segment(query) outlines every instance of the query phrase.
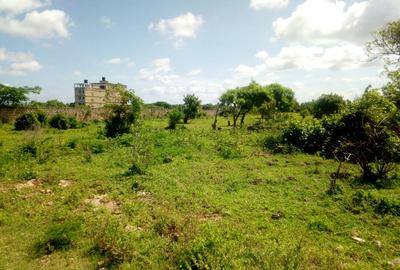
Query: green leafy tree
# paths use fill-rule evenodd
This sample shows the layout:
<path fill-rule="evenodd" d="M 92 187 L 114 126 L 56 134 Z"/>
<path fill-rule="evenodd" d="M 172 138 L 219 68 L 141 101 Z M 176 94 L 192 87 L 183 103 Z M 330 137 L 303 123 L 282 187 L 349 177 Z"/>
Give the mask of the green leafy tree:
<path fill-rule="evenodd" d="M 184 102 L 183 106 L 184 122 L 186 124 L 188 123 L 190 119 L 194 119 L 199 115 L 201 108 L 201 103 L 200 99 L 193 94 L 189 94 L 191 95 L 186 95 L 183 100 Z"/>
<path fill-rule="evenodd" d="M 268 86 L 268 87 L 271 92 L 273 96 L 276 110 L 280 112 L 290 112 L 295 110 L 297 106 L 297 102 L 295 98 L 295 95 L 292 89 L 283 86 L 279 84 L 275 83 Z"/>
<path fill-rule="evenodd" d="M 400 133 L 398 128 L 400 123 L 397 116 L 397 108 L 393 102 L 381 94 L 379 90 L 375 89 L 367 89 L 363 96 L 349 105 L 334 125 L 327 127 L 329 140 L 326 143 L 326 148 L 331 148 L 331 152 L 335 151 L 337 157 L 346 158 L 351 161 L 358 164 L 362 170 L 362 178 L 365 182 L 376 183 L 385 178 L 388 173 L 394 168 L 394 164 L 400 161 Z"/>
<path fill-rule="evenodd" d="M 311 109 L 313 114 L 316 118 L 322 118 L 323 116 L 335 114 L 340 112 L 344 107 L 346 103 L 342 96 L 341 96 L 337 94 L 323 94 L 316 100 L 312 102 L 312 105 Z"/>
<path fill-rule="evenodd" d="M 120 92 L 120 102 L 117 104 L 108 105 L 110 111 L 105 120 L 105 132 L 107 137 L 115 137 L 122 134 L 130 132 L 131 126 L 137 122 L 140 116 L 141 109 L 143 104 L 142 100 L 131 91 L 124 91 L 120 89 L 115 90 Z"/>
<path fill-rule="evenodd" d="M 37 86 L 33 87 L 23 86 L 25 87 L 16 87 L 0 84 L 0 107 L 3 106 L 10 106 L 12 107 L 24 105 L 29 99 L 28 95 L 31 94 L 40 94 L 41 90 L 41 88 Z"/>
<path fill-rule="evenodd" d="M 261 107 L 264 103 L 273 101 L 271 95 L 267 87 L 263 87 L 255 82 L 253 81 L 247 86 L 229 90 L 224 93 L 220 98 L 221 113 L 225 115 L 232 115 L 233 119 L 233 126 L 237 128 L 237 123 L 240 118 L 240 125 L 243 126 L 245 118 L 252 109 Z"/>

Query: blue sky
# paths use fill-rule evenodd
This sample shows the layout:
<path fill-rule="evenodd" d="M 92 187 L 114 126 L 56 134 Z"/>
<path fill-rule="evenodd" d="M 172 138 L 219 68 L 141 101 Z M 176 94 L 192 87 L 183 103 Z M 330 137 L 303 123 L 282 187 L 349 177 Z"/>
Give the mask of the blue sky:
<path fill-rule="evenodd" d="M 263 84 L 277 82 L 290 87 L 295 91 L 298 100 L 303 101 L 318 97 L 322 93 L 336 92 L 348 98 L 359 96 L 368 84 L 378 86 L 383 85 L 382 62 L 368 62 L 364 50 L 366 41 L 371 40 L 371 33 L 387 22 L 400 19 L 400 7 L 397 0 L 367 0 L 361 1 L 315 0 L 124 0 L 115 1 L 93 0 L 0 0 L 0 82 L 12 85 L 40 85 L 43 89 L 42 95 L 33 98 L 41 100 L 56 99 L 73 103 L 73 84 L 85 80 L 96 81 L 105 75 L 109 81 L 125 83 L 147 102 L 162 100 L 178 104 L 185 93 L 196 93 L 205 103 L 215 102 L 223 91 L 230 88 L 247 84 L 253 79 Z"/>

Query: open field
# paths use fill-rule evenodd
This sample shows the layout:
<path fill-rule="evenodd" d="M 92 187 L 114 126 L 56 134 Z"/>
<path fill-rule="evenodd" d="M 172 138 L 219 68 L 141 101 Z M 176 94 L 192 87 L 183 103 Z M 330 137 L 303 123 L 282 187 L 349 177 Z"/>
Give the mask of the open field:
<path fill-rule="evenodd" d="M 47 128 L 36 131 L 14 131 L 12 126 L 4 124 L 0 128 L 0 269 L 253 269 L 390 269 L 388 262 L 400 256 L 400 188 L 380 189 L 356 185 L 353 180 L 360 173 L 357 167 L 350 164 L 344 164 L 344 178 L 338 182 L 343 192 L 336 195 L 327 194 L 331 174 L 336 170 L 336 162 L 313 155 L 297 153 L 288 155 L 268 153 L 262 146 L 262 141 L 273 129 L 260 132 L 226 128 L 216 131 L 211 130 L 212 118 L 193 120 L 185 129 L 165 130 L 167 119 L 146 120 L 139 131 L 114 139 L 105 138 L 102 134 L 104 124 L 93 122 L 82 128 L 63 131 Z M 133 164 L 136 159 L 133 150 L 141 153 L 140 162 L 145 171 L 140 175 Z M 394 211 L 385 211 L 382 207 L 392 207 Z"/>

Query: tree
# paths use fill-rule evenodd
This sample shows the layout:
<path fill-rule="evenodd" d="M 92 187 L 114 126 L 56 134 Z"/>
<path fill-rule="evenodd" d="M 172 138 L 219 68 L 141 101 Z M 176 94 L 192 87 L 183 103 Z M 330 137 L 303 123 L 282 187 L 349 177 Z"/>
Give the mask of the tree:
<path fill-rule="evenodd" d="M 194 119 L 199 115 L 201 108 L 201 103 L 200 99 L 193 94 L 189 94 L 191 95 L 186 95 L 183 100 L 184 102 L 183 106 L 184 122 L 186 124 L 188 123 L 189 119 Z"/>
<path fill-rule="evenodd" d="M 374 35 L 374 39 L 367 44 L 367 49 L 369 53 L 372 60 L 378 59 L 379 58 L 383 59 L 386 65 L 386 69 L 389 71 L 391 69 L 399 70 L 400 66 L 400 20 L 392 22 L 385 25 L 381 30 L 377 31 Z"/>
<path fill-rule="evenodd" d="M 138 121 L 143 103 L 141 99 L 135 95 L 133 91 L 123 91 L 119 89 L 115 90 L 120 92 L 120 100 L 119 104 L 115 104 L 109 105 L 110 111 L 109 115 L 105 118 L 106 127 L 105 125 L 106 137 L 115 137 L 125 133 L 129 133 L 132 125 Z"/>
<path fill-rule="evenodd" d="M 268 87 L 271 92 L 273 96 L 276 110 L 280 112 L 289 112 L 293 111 L 296 107 L 297 106 L 297 102 L 295 98 L 295 95 L 292 89 L 288 88 L 276 83 L 272 84 L 271 83 Z"/>
<path fill-rule="evenodd" d="M 400 142 L 399 121 L 395 104 L 390 100 L 384 96 L 376 89 L 367 89 L 363 96 L 350 104 L 337 121 L 331 128 L 326 128 L 329 133 L 328 140 L 325 146 L 336 152 L 337 157 L 345 158 L 359 165 L 362 170 L 362 178 L 365 182 L 376 183 L 386 177 L 387 173 L 393 169 L 395 163 L 400 161 Z"/>
<path fill-rule="evenodd" d="M 324 94 L 320 96 L 317 100 L 313 102 L 311 108 L 313 115 L 317 118 L 321 118 L 326 115 L 330 115 L 334 114 L 339 113 L 346 103 L 342 96 L 341 96 L 337 94 L 331 94 Z"/>
<path fill-rule="evenodd" d="M 271 95 L 267 87 L 263 87 L 255 82 L 253 80 L 249 85 L 244 87 L 240 87 L 226 91 L 220 98 L 220 106 L 223 114 L 232 115 L 233 119 L 233 126 L 237 128 L 237 122 L 240 117 L 240 125 L 243 126 L 245 117 L 253 108 L 257 108 L 261 107 L 264 103 L 272 101 Z"/>
<path fill-rule="evenodd" d="M 33 87 L 23 86 L 25 87 L 16 87 L 0 84 L 0 107 L 5 106 L 9 106 L 13 107 L 16 106 L 20 106 L 26 103 L 29 99 L 28 95 L 32 93 L 33 94 L 40 94 L 41 90 L 41 88 L 37 86 Z"/>

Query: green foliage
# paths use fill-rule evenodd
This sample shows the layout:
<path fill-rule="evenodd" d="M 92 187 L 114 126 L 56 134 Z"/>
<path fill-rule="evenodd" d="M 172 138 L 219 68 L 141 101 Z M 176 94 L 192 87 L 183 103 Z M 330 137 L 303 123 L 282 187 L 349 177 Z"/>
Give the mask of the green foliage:
<path fill-rule="evenodd" d="M 233 126 L 236 127 L 240 116 L 240 125 L 243 126 L 246 115 L 254 108 L 259 108 L 264 104 L 272 101 L 271 93 L 267 87 L 263 87 L 255 82 L 253 81 L 247 86 L 229 90 L 222 95 L 219 100 L 222 114 L 227 116 L 232 115 L 233 121 Z"/>
<path fill-rule="evenodd" d="M 51 225 L 48 229 L 35 244 L 34 248 L 38 255 L 49 254 L 59 250 L 66 250 L 72 247 L 73 243 L 77 239 L 79 231 L 81 227 L 81 222 L 77 220 L 69 220 L 59 224 L 55 224 Z"/>
<path fill-rule="evenodd" d="M 68 118 L 69 128 L 74 129 L 79 128 L 80 124 L 76 117 L 74 116 L 72 116 Z"/>
<path fill-rule="evenodd" d="M 163 101 L 159 101 L 151 104 L 152 105 L 166 109 L 170 109 L 174 106 L 166 102 Z"/>
<path fill-rule="evenodd" d="M 39 127 L 40 125 L 40 123 L 37 118 L 36 114 L 32 113 L 27 113 L 20 115 L 15 121 L 14 125 L 16 130 L 32 130 Z"/>
<path fill-rule="evenodd" d="M 222 136 L 216 141 L 217 150 L 221 156 L 225 159 L 233 159 L 241 156 L 241 151 L 239 145 L 239 139 L 237 135 L 233 134 L 232 135 L 233 136 Z"/>
<path fill-rule="evenodd" d="M 20 151 L 23 155 L 24 154 L 28 155 L 32 157 L 36 157 L 38 153 L 38 147 L 35 141 L 31 141 L 29 142 L 24 144 L 20 146 Z"/>
<path fill-rule="evenodd" d="M 295 95 L 292 89 L 288 88 L 276 83 L 267 86 L 273 97 L 275 107 L 278 112 L 293 112 L 297 105 L 297 102 L 295 98 Z"/>
<path fill-rule="evenodd" d="M 363 172 L 362 177 L 363 181 L 378 184 L 381 180 L 385 179 L 387 175 L 393 168 L 394 163 L 400 161 L 400 134 L 397 130 L 400 122 L 396 118 L 397 109 L 395 105 L 376 90 L 370 90 L 365 92 L 363 96 L 352 103 L 339 119 L 338 124 L 334 129 L 330 130 L 329 139 L 326 144 L 331 148 L 336 147 L 335 151 L 337 156 L 342 159 L 347 159 L 359 165 Z"/>
<path fill-rule="evenodd" d="M 311 103 L 311 111 L 316 118 L 321 118 L 324 116 L 335 114 L 339 113 L 344 107 L 346 103 L 342 96 L 341 96 L 337 94 L 323 94 L 316 100 Z"/>
<path fill-rule="evenodd" d="M 325 129 L 320 121 L 316 120 L 299 122 L 291 122 L 288 127 L 283 130 L 281 137 L 282 142 L 286 143 L 295 147 L 307 153 L 315 153 L 322 150 L 326 139 L 326 134 Z"/>
<path fill-rule="evenodd" d="M 377 191 L 371 190 L 373 191 L 357 190 L 352 196 L 350 206 L 353 211 L 357 212 L 362 211 L 372 211 L 377 214 L 385 215 L 390 214 L 396 216 L 400 216 L 400 201 L 391 199 L 380 195 Z"/>
<path fill-rule="evenodd" d="M 61 114 L 55 114 L 55 115 L 51 117 L 49 121 L 49 125 L 53 128 L 59 129 L 61 130 L 65 130 L 69 128 L 69 120 L 65 115 Z"/>
<path fill-rule="evenodd" d="M 48 117 L 46 113 L 42 111 L 38 111 L 37 113 L 36 111 L 36 115 L 37 119 L 41 125 L 41 126 L 45 126 L 47 124 L 48 118 Z"/>
<path fill-rule="evenodd" d="M 1 84 L 0 85 L 0 107 L 5 106 L 12 106 L 10 107 L 20 106 L 26 103 L 29 99 L 28 95 L 32 93 L 34 94 L 38 94 L 41 92 L 41 88 L 37 86 L 33 87 L 23 86 L 25 87 L 14 87 Z"/>
<path fill-rule="evenodd" d="M 39 108 L 64 108 L 68 106 L 62 102 L 57 100 L 58 99 L 52 99 L 54 100 L 49 100 L 45 102 L 31 101 L 29 104 L 29 106 Z"/>
<path fill-rule="evenodd" d="M 138 129 L 133 132 L 134 138 L 132 145 L 132 160 L 131 165 L 127 173 L 129 175 L 144 175 L 146 172 L 152 161 L 153 155 L 154 153 L 153 146 L 150 141 L 148 134 L 143 130 Z"/>
<path fill-rule="evenodd" d="M 107 137 L 116 137 L 125 133 L 129 133 L 133 124 L 137 123 L 138 119 L 139 119 L 142 105 L 142 100 L 138 97 L 132 92 L 121 92 L 122 97 L 120 103 L 110 106 L 111 111 L 105 120 L 105 133 Z"/>
<path fill-rule="evenodd" d="M 134 243 L 124 228 L 112 217 L 105 218 L 107 219 L 102 220 L 95 232 L 94 239 L 95 245 L 93 251 L 99 253 L 104 259 L 104 266 L 110 267 L 119 265 L 124 262 L 128 262 L 132 260 L 134 252 L 135 252 Z"/>
<path fill-rule="evenodd" d="M 173 110 L 175 111 L 171 111 L 168 115 L 169 119 L 168 125 L 168 129 L 175 129 L 177 124 L 181 121 L 182 117 L 182 112 L 178 110 Z"/>
<path fill-rule="evenodd" d="M 201 103 L 200 99 L 193 94 L 191 94 L 184 96 L 184 100 L 183 98 L 184 103 L 183 106 L 182 111 L 184 115 L 183 120 L 184 118 L 184 123 L 187 124 L 190 119 L 194 119 L 199 115 L 201 108 Z"/>

